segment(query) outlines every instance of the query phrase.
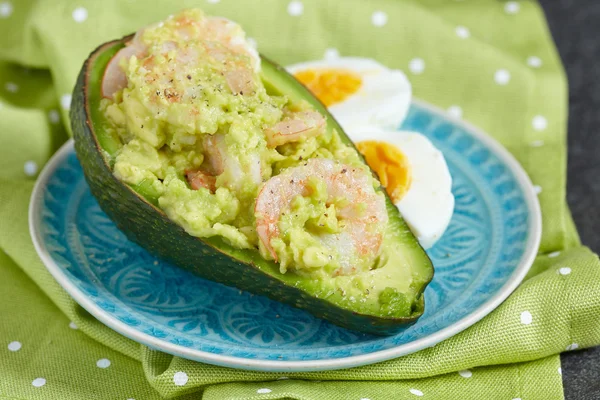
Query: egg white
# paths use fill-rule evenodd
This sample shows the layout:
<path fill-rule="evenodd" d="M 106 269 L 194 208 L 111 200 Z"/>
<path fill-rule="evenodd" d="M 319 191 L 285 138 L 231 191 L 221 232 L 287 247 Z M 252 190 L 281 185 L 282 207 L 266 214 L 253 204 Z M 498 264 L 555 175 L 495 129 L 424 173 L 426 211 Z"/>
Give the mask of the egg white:
<path fill-rule="evenodd" d="M 451 191 L 452 185 L 452 179 L 447 165 L 443 155 L 425 136 L 417 132 L 382 130 L 372 127 L 356 127 L 346 132 L 354 142 L 370 140 L 384 142 L 397 147 L 408 159 L 411 168 L 412 182 L 408 191 L 400 201 L 395 204 L 412 231 L 425 249 L 432 247 L 437 240 L 441 237 L 449 225 L 454 209 L 454 197 Z"/>
<path fill-rule="evenodd" d="M 336 69 L 352 71 L 361 77 L 361 86 L 358 91 L 342 101 L 327 108 L 345 130 L 349 130 L 356 126 L 370 125 L 384 129 L 397 129 L 404 120 L 410 106 L 412 91 L 410 83 L 402 71 L 390 69 L 372 59 L 353 57 L 343 57 L 334 59 L 313 61 L 295 64 L 287 67 L 288 71 L 293 74 L 304 70 L 325 69 Z"/>

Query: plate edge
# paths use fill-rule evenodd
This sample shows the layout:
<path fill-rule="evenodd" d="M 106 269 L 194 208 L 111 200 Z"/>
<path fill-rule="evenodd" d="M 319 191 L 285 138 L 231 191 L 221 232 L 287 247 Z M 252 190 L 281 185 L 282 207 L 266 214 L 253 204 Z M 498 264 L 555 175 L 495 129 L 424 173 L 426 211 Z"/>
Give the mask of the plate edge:
<path fill-rule="evenodd" d="M 512 154 L 494 139 L 472 124 L 447 114 L 442 109 L 421 100 L 413 99 L 413 103 L 461 126 L 491 149 L 500 159 L 508 165 L 523 192 L 531 218 L 525 252 L 518 266 L 498 292 L 475 311 L 452 325 L 422 339 L 388 349 L 361 355 L 324 360 L 290 361 L 254 360 L 205 352 L 170 343 L 131 328 L 117 319 L 107 314 L 76 287 L 62 271 L 49 254 L 38 230 L 41 201 L 43 197 L 43 191 L 52 173 L 73 148 L 74 139 L 69 139 L 51 158 L 44 167 L 35 184 L 30 200 L 28 215 L 30 235 L 39 257 L 51 274 L 75 301 L 101 322 L 118 333 L 149 347 L 191 360 L 227 367 L 269 372 L 281 372 L 320 371 L 350 368 L 384 361 L 402 356 L 430 347 L 457 334 L 476 323 L 500 305 L 520 284 L 529 270 L 537 253 L 541 239 L 541 212 L 538 199 L 528 175 Z"/>

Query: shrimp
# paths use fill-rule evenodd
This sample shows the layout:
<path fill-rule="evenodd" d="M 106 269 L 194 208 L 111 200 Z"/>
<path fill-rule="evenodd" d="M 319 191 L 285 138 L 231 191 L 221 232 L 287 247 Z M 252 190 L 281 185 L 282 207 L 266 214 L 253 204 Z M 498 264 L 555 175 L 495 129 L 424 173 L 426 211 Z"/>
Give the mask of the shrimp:
<path fill-rule="evenodd" d="M 186 170 L 185 172 L 187 180 L 193 190 L 199 190 L 200 188 L 204 188 L 208 189 L 212 193 L 214 193 L 216 189 L 215 185 L 216 181 L 215 177 L 205 173 L 200 170 Z"/>
<path fill-rule="evenodd" d="M 222 174 L 225 170 L 225 163 L 231 161 L 226 154 L 222 135 L 204 136 L 203 144 L 206 162 L 198 169 L 186 170 L 185 173 L 187 180 L 193 190 L 198 190 L 201 188 L 206 188 L 213 194 L 216 189 L 216 177 Z M 235 170 L 235 175 L 241 174 L 241 169 L 237 163 L 230 166 L 232 170 Z"/>
<path fill-rule="evenodd" d="M 241 68 L 233 71 L 229 71 L 225 73 L 225 77 L 228 85 L 233 93 L 243 95 L 248 95 L 254 93 L 254 78 L 252 72 L 246 69 Z"/>
<path fill-rule="evenodd" d="M 257 185 L 262 183 L 261 160 L 258 153 L 250 152 L 238 157 L 231 154 L 226 145 L 224 135 L 220 134 L 206 136 L 204 143 L 205 151 L 209 164 L 209 169 L 215 176 L 223 174 L 227 174 L 227 181 L 229 186 L 237 187 L 243 184 L 244 179 L 250 179 L 252 183 Z"/>
<path fill-rule="evenodd" d="M 262 181 L 261 161 L 258 154 L 246 154 L 242 163 L 240 159 L 230 154 L 225 143 L 225 137 L 221 134 L 204 136 L 203 144 L 206 162 L 198 169 L 189 170 L 185 171 L 187 180 L 193 190 L 197 190 L 203 187 L 209 189 L 213 194 L 216 189 L 216 178 L 224 174 L 223 183 L 224 186 L 236 189 L 242 186 L 247 178 L 254 184 L 259 185 Z"/>
<path fill-rule="evenodd" d="M 255 73 L 260 70 L 260 56 L 256 50 L 245 37 L 244 32 L 238 24 L 224 17 L 203 17 L 193 16 L 183 13 L 175 19 L 177 34 L 184 40 L 198 39 L 206 41 L 219 43 L 234 53 L 245 55 L 251 59 Z"/>
<path fill-rule="evenodd" d="M 265 130 L 268 147 L 275 147 L 290 142 L 298 141 L 304 138 L 317 136 L 321 134 L 325 125 L 325 119 L 321 114 L 316 111 L 303 111 L 301 112 L 292 112 L 283 120 L 271 127 Z"/>
<path fill-rule="evenodd" d="M 260 71 L 260 57 L 255 49 L 246 39 L 242 30 L 239 25 L 225 18 L 218 17 L 194 18 L 184 12 L 174 20 L 176 35 L 183 44 L 193 39 L 205 42 L 205 46 L 209 55 L 218 61 L 224 61 L 227 56 L 225 52 L 212 48 L 209 43 L 218 43 L 228 52 L 247 56 L 251 61 L 253 71 L 247 71 L 242 68 L 229 72 L 225 78 L 233 93 L 251 93 L 254 88 L 254 80 L 253 73 Z M 129 59 L 134 56 L 141 59 L 148 54 L 148 46 L 141 40 L 145 30 L 163 27 L 162 22 L 148 26 L 137 31 L 133 39 L 127 43 L 125 47 L 117 52 L 108 63 L 102 81 L 102 96 L 109 99 L 118 91 L 126 87 L 128 82 L 125 72 L 120 66 L 123 59 Z M 198 54 L 185 48 L 177 59 L 184 64 L 196 63 L 198 59 Z M 178 47 L 176 41 L 166 40 L 161 47 L 161 52 L 165 53 Z"/>
<path fill-rule="evenodd" d="M 146 46 L 142 43 L 138 31 L 132 41 L 128 43 L 125 47 L 119 50 L 110 60 L 104 72 L 102 82 L 102 96 L 106 98 L 112 98 L 115 93 L 127 86 L 127 78 L 125 72 L 121 67 L 121 61 L 124 59 L 129 59 L 134 56 L 138 58 L 144 57 L 147 50 Z"/>
<path fill-rule="evenodd" d="M 371 178 L 367 172 L 358 168 L 338 163 L 328 159 L 318 158 L 309 160 L 302 166 L 290 168 L 282 173 L 269 179 L 262 187 L 255 203 L 256 227 L 259 239 L 277 263 L 278 256 L 271 244 L 272 240 L 280 236 L 279 220 L 281 215 L 290 209 L 292 201 L 297 196 L 305 196 L 309 194 L 308 181 L 310 177 L 317 177 L 325 181 L 328 195 L 327 204 L 340 199 L 345 199 L 342 205 L 336 208 L 338 219 L 343 222 L 341 232 L 333 234 L 325 234 L 318 236 L 321 243 L 331 249 L 337 250 L 339 266 L 333 276 L 351 274 L 357 270 L 356 261 L 357 257 L 370 267 L 379 255 L 388 218 L 384 197 L 376 192 L 373 187 Z"/>
<path fill-rule="evenodd" d="M 204 19 L 204 24 L 202 32 L 204 40 L 212 41 L 220 43 L 233 52 L 245 55 L 251 59 L 254 71 L 259 73 L 261 60 L 258 53 L 245 37 L 241 27 L 236 23 L 228 19 L 221 17 L 209 17 Z"/>

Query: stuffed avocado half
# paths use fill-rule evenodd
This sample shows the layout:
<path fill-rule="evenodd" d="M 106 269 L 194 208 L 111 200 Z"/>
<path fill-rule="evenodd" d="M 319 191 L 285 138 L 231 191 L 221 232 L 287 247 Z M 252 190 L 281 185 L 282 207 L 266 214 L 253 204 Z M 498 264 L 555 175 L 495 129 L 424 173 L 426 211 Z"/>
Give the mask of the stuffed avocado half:
<path fill-rule="evenodd" d="M 368 333 L 392 335 L 421 316 L 424 309 L 424 290 L 433 275 L 432 264 L 373 174 L 344 132 L 323 106 L 307 89 L 281 68 L 258 54 L 248 45 L 240 26 L 222 18 L 208 17 L 198 10 L 188 10 L 125 38 L 102 45 L 85 61 L 74 90 L 71 115 L 76 151 L 93 194 L 107 214 L 129 238 L 157 256 L 206 278 L 284 302 L 341 326 Z"/>

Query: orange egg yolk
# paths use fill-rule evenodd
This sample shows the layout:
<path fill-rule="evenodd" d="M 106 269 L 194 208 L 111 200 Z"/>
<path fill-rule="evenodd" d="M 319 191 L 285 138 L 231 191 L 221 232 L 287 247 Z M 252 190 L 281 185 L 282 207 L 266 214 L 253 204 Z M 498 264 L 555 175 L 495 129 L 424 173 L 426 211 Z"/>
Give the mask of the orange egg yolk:
<path fill-rule="evenodd" d="M 330 106 L 343 101 L 358 91 L 362 83 L 360 75 L 352 71 L 340 69 L 308 69 L 296 73 L 295 77 L 301 82 L 326 106 Z"/>
<path fill-rule="evenodd" d="M 409 189 L 412 181 L 411 166 L 406 156 L 396 147 L 388 143 L 376 141 L 364 141 L 356 143 L 356 146 L 360 153 L 364 156 L 367 163 L 378 175 L 381 183 L 385 188 L 391 199 L 394 204 L 400 201 Z"/>

